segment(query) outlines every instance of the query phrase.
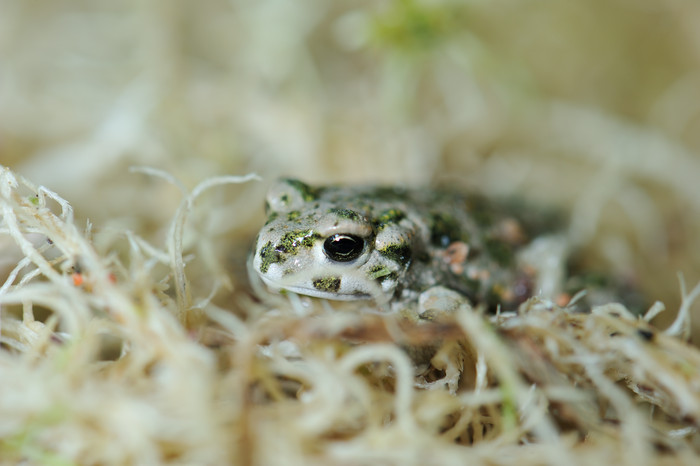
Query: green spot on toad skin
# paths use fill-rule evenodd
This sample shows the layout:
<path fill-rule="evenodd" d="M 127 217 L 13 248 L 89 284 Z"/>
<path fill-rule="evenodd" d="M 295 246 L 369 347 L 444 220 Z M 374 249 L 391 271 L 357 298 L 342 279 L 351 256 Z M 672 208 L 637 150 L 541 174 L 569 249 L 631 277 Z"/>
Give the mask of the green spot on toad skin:
<path fill-rule="evenodd" d="M 396 209 L 390 209 L 383 212 L 375 219 L 374 223 L 377 230 L 381 230 L 387 226 L 393 224 L 397 224 L 407 216 L 403 211 Z"/>
<path fill-rule="evenodd" d="M 399 200 L 405 199 L 406 194 L 406 190 L 399 187 L 391 187 L 381 186 L 377 187 L 366 194 L 367 198 L 374 200 L 388 201 Z"/>
<path fill-rule="evenodd" d="M 309 202 L 314 200 L 318 198 L 319 190 L 312 187 L 298 180 L 294 179 L 285 179 L 284 181 L 290 186 L 297 191 L 298 191 L 304 201 L 305 202 Z"/>
<path fill-rule="evenodd" d="M 430 220 L 431 244 L 442 247 L 446 247 L 451 243 L 458 240 L 468 240 L 465 238 L 461 238 L 460 233 L 459 222 L 453 217 L 444 213 L 432 213 Z"/>
<path fill-rule="evenodd" d="M 272 212 L 268 217 L 266 222 L 265 225 L 269 224 L 277 218 L 279 214 L 276 212 Z"/>
<path fill-rule="evenodd" d="M 409 246 L 401 243 L 402 244 L 391 244 L 380 250 L 379 251 L 382 255 L 395 262 L 405 265 L 410 261 L 411 257 L 411 250 Z"/>
<path fill-rule="evenodd" d="M 326 277 L 322 278 L 319 278 L 312 281 L 314 288 L 321 291 L 330 292 L 336 292 L 340 289 L 341 281 L 341 277 Z"/>
<path fill-rule="evenodd" d="M 312 230 L 303 230 L 299 231 L 294 231 L 286 233 L 280 240 L 279 244 L 275 247 L 276 251 L 289 254 L 295 254 L 299 248 L 310 248 L 314 245 L 314 241 L 320 237 L 320 235 Z"/>
<path fill-rule="evenodd" d="M 295 210 L 287 213 L 287 219 L 288 221 L 292 221 L 296 219 L 301 215 L 300 212 L 301 211 Z"/>
<path fill-rule="evenodd" d="M 368 278 L 382 282 L 388 279 L 396 279 L 397 275 L 395 272 L 391 271 L 388 267 L 381 265 L 376 265 L 371 268 L 368 274 Z"/>
<path fill-rule="evenodd" d="M 352 210 L 339 208 L 333 208 L 328 211 L 342 218 L 347 219 L 353 221 L 357 221 L 361 220 L 361 215 L 356 212 Z"/>
<path fill-rule="evenodd" d="M 261 259 L 260 271 L 265 274 L 269 269 L 270 265 L 280 263 L 284 261 L 285 259 L 273 246 L 271 242 L 267 242 L 260 250 L 259 254 Z"/>

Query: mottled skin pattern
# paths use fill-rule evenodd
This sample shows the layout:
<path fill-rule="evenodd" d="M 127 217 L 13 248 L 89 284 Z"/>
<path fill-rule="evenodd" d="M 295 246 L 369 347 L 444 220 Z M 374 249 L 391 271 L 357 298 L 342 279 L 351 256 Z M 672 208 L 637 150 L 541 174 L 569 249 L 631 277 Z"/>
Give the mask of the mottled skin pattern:
<path fill-rule="evenodd" d="M 253 259 L 254 268 L 265 283 L 272 288 L 289 290 L 300 294 L 331 299 L 374 299 L 398 311 L 422 305 L 421 312 L 449 310 L 451 302 L 466 297 L 472 305 L 481 305 L 492 311 L 499 307 L 504 310 L 512 310 L 538 290 L 538 266 L 523 260 L 521 252 L 556 223 L 551 216 L 530 214 L 525 217 L 521 206 L 493 202 L 479 196 L 429 190 L 376 187 L 309 186 L 297 180 L 280 180 L 270 190 L 265 201 L 268 219 L 258 236 Z"/>

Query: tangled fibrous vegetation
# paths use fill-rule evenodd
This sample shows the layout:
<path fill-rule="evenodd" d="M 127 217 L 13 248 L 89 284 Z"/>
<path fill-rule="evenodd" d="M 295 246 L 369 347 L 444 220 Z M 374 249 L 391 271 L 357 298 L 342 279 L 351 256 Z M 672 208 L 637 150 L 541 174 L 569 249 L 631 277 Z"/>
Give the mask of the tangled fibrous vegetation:
<path fill-rule="evenodd" d="M 0 458 L 3 464 L 479 464 L 693 464 L 700 450 L 700 351 L 684 342 L 689 304 L 700 292 L 700 286 L 686 294 L 676 323 L 663 332 L 648 323 L 664 306 L 656 303 L 642 319 L 614 302 L 580 314 L 533 297 L 517 313 L 488 316 L 470 308 L 460 309 L 450 321 L 416 325 L 368 308 L 356 310 L 293 296 L 246 300 L 246 316 L 218 307 L 211 298 L 225 280 L 209 270 L 210 290 L 199 290 L 185 271 L 190 258 L 182 243 L 188 215 L 200 193 L 219 184 L 245 182 L 253 177 L 224 177 L 208 180 L 184 195 L 163 247 L 151 245 L 133 233 L 77 228 L 70 205 L 60 196 L 4 168 L 0 174 L 0 252 L 8 268 L 0 293 L 2 336 L 0 354 Z M 406 348 L 433 347 L 431 363 L 416 364 Z"/>

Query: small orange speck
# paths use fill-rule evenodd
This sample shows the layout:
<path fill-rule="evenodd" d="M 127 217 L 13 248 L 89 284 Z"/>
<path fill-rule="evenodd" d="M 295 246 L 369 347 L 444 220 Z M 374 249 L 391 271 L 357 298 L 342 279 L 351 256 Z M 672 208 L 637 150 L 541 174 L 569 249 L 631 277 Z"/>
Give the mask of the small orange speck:
<path fill-rule="evenodd" d="M 571 295 L 567 293 L 561 293 L 556 297 L 555 302 L 559 307 L 564 307 L 568 305 L 571 299 Z"/>
<path fill-rule="evenodd" d="M 79 286 L 83 285 L 84 281 L 84 280 L 83 276 L 79 273 L 73 273 L 72 276 L 74 286 L 78 287 Z"/>
<path fill-rule="evenodd" d="M 114 273 L 109 273 L 108 277 L 110 282 L 112 283 L 116 283 L 117 281 L 117 279 Z"/>

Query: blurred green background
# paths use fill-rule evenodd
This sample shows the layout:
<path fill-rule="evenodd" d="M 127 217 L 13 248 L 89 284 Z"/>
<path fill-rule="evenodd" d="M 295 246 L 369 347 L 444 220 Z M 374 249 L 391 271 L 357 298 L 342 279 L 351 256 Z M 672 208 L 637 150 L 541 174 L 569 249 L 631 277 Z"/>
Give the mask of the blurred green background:
<path fill-rule="evenodd" d="M 691 0 L 371 1 L 212 0 L 208 1 L 162 0 L 0 0 L 0 162 L 68 198 L 80 219 L 89 218 L 97 225 L 124 225 L 144 235 L 161 234 L 181 199 L 175 187 L 128 170 L 131 165 L 164 168 L 190 187 L 208 176 L 258 172 L 265 182 L 223 192 L 231 208 L 218 211 L 244 239 L 260 224 L 264 186 L 279 175 L 296 176 L 311 182 L 383 182 L 414 186 L 446 184 L 496 195 L 514 195 L 572 211 L 571 237 L 589 252 L 590 260 L 632 276 L 673 311 L 681 302 L 676 272 L 683 272 L 690 287 L 700 279 L 700 3 Z"/>

